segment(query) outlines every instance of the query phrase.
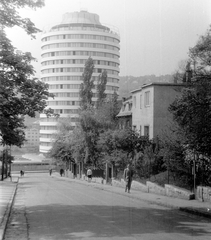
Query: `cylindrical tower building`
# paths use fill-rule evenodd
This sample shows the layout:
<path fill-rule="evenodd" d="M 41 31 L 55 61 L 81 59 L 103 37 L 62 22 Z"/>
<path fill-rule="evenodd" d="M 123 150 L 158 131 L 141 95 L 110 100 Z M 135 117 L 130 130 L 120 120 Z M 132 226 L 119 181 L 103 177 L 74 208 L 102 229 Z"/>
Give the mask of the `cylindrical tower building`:
<path fill-rule="evenodd" d="M 53 109 L 54 113 L 58 113 L 62 119 L 70 116 L 72 125 L 74 126 L 78 119 L 79 97 L 80 85 L 82 82 L 82 76 L 86 60 L 90 57 L 94 60 L 95 69 L 92 77 L 95 81 L 96 85 L 99 74 L 105 69 L 107 72 L 107 80 L 106 93 L 108 97 L 113 95 L 114 91 L 118 92 L 119 73 L 120 39 L 118 31 L 113 28 L 101 24 L 98 15 L 84 11 L 69 13 L 64 14 L 63 19 L 61 23 L 52 27 L 49 31 L 44 32 L 42 36 L 41 53 L 41 80 L 49 84 L 49 91 L 55 95 L 55 99 L 47 99 L 48 107 Z M 49 151 L 52 143 L 53 137 L 57 130 L 57 119 L 53 118 L 47 118 L 45 114 L 40 114 L 40 152 L 45 153 Z M 94 94 L 93 101 L 96 101 L 96 92 L 94 88 L 93 92 Z"/>

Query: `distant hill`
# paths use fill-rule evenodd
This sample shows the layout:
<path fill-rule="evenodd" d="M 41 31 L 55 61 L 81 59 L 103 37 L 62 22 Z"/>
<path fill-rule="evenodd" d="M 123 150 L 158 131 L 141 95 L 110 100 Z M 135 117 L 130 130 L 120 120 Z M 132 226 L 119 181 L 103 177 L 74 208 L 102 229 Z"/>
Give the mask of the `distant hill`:
<path fill-rule="evenodd" d="M 173 78 L 172 75 L 163 75 L 159 76 L 151 75 L 147 75 L 145 76 L 136 77 L 130 76 L 120 76 L 119 87 L 119 96 L 120 98 L 124 97 L 128 97 L 131 95 L 131 91 L 139 88 L 144 84 L 146 84 L 154 82 L 173 82 Z"/>

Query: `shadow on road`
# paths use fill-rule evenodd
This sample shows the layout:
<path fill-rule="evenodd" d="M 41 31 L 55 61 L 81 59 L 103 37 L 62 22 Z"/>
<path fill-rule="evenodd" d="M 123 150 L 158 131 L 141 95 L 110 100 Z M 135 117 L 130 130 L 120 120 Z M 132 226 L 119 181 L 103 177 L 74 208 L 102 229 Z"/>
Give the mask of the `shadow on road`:
<path fill-rule="evenodd" d="M 77 205 L 73 206 L 69 205 L 61 205 L 53 204 L 51 205 L 42 205 L 31 207 L 27 209 L 29 219 L 33 227 L 30 227 L 30 235 L 36 236 L 36 239 L 80 239 L 84 237 L 95 238 L 114 238 L 116 237 L 128 239 L 133 236 L 140 236 L 148 234 L 153 237 L 149 239 L 160 239 L 156 237 L 163 235 L 164 239 L 169 239 L 164 237 L 167 234 L 180 234 L 189 236 L 190 238 L 198 236 L 204 239 L 210 234 L 206 229 L 202 229 L 200 225 L 200 221 L 195 218 L 188 218 L 178 213 L 178 210 L 171 210 L 150 208 L 138 208 L 119 206 L 113 206 Z M 203 222 L 209 222 L 209 221 L 203 220 Z M 183 219 L 189 219 L 187 221 Z"/>

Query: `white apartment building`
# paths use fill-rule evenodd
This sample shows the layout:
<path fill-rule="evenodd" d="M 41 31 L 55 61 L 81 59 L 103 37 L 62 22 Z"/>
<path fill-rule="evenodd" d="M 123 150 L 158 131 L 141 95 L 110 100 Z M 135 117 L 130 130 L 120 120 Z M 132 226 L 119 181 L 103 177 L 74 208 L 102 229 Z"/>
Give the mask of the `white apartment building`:
<path fill-rule="evenodd" d="M 70 117 L 74 127 L 78 119 L 78 110 L 80 103 L 79 94 L 85 62 L 90 57 L 94 60 L 95 68 L 92 76 L 96 85 L 98 76 L 103 70 L 107 70 L 107 82 L 106 91 L 107 97 L 111 97 L 115 90 L 118 94 L 120 47 L 120 38 L 117 30 L 112 27 L 105 26 L 100 23 L 98 15 L 84 11 L 68 13 L 63 15 L 63 18 L 61 23 L 54 26 L 43 33 L 41 41 L 41 80 L 49 84 L 49 91 L 55 95 L 54 99 L 51 98 L 47 100 L 48 107 L 53 109 L 54 113 L 58 113 L 61 118 L 65 118 Z M 57 119 L 53 118 L 47 118 L 45 114 L 40 114 L 40 152 L 46 153 L 50 150 L 54 134 L 57 132 Z M 94 88 L 93 92 L 94 94 L 93 101 L 96 101 L 96 92 Z"/>

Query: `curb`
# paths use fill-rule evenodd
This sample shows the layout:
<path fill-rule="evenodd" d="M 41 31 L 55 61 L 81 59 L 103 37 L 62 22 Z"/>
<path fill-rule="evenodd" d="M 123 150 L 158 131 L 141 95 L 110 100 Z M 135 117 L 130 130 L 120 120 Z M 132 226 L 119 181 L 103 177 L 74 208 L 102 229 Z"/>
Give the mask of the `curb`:
<path fill-rule="evenodd" d="M 185 207 L 180 207 L 179 210 L 185 212 L 199 216 L 200 216 L 211 219 L 211 213 L 206 212 L 204 211 L 200 211 L 196 209 Z"/>
<path fill-rule="evenodd" d="M 11 212 L 11 211 L 14 201 L 17 190 L 18 182 L 19 182 L 19 178 L 18 176 L 17 182 L 13 182 L 17 184 L 16 185 L 14 191 L 13 191 L 11 199 L 10 199 L 5 212 L 4 215 L 2 223 L 0 229 L 0 240 L 3 240 L 5 235 L 6 229 L 9 219 Z"/>
<path fill-rule="evenodd" d="M 193 215 L 199 216 L 211 219 L 211 211 L 210 213 L 203 211 L 201 211 L 197 209 L 189 207 L 180 207 L 172 205 L 173 204 L 164 203 L 157 201 L 146 199 L 140 198 L 142 197 L 133 196 L 129 194 L 126 195 L 125 192 L 119 193 L 121 192 L 116 192 L 116 194 L 125 196 L 130 197 L 134 198 L 132 199 L 140 200 L 144 202 L 149 202 L 147 203 L 154 204 L 160 206 L 166 207 L 179 210 L 180 211 L 189 213 Z M 96 185 L 92 185 L 90 184 L 89 186 L 95 187 L 95 188 L 106 191 L 113 192 L 112 189 L 106 188 L 101 188 L 101 184 L 97 183 L 94 184 Z M 77 183 L 87 185 L 87 184 L 82 181 L 77 179 L 78 180 L 73 179 L 69 179 L 65 177 L 62 179 L 67 180 L 77 182 Z M 55 176 L 55 174 L 53 177 L 59 178 L 59 176 Z M 113 187 L 110 185 L 109 185 L 109 186 Z"/>

